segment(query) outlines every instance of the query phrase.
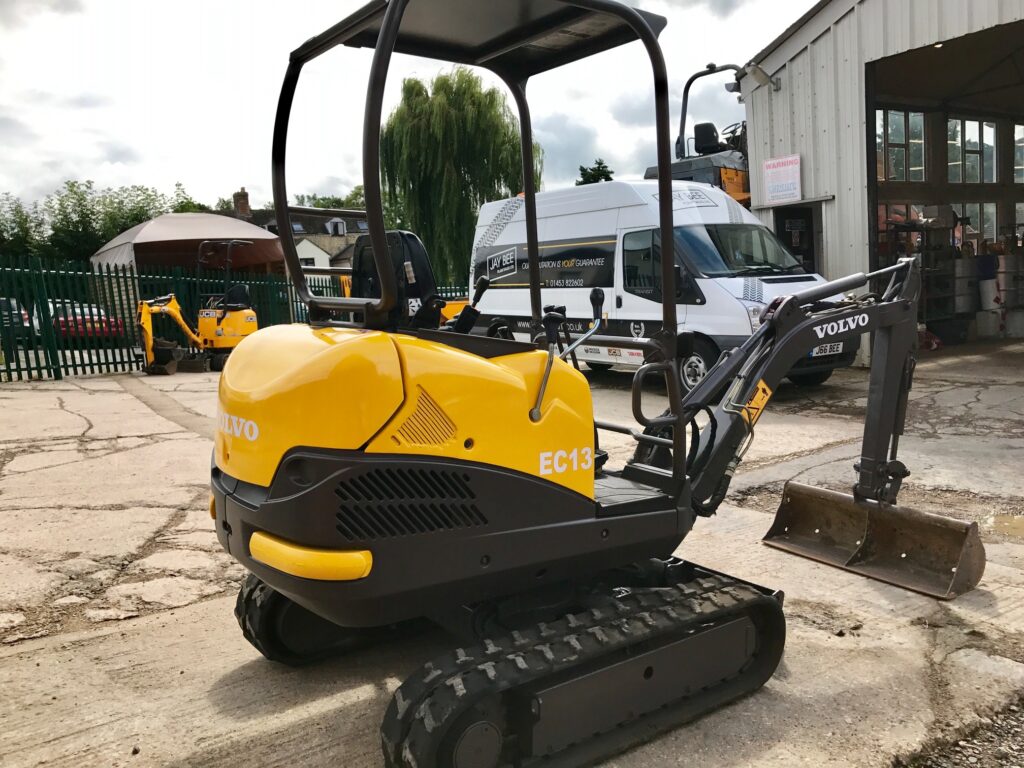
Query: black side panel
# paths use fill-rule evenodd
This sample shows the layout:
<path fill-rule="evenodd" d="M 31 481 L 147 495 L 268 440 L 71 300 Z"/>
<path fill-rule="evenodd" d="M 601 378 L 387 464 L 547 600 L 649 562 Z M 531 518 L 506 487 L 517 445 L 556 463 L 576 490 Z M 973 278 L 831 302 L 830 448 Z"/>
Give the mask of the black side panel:
<path fill-rule="evenodd" d="M 213 483 L 218 519 L 221 541 L 240 562 L 276 589 L 320 615 L 346 626 L 373 626 L 446 611 L 465 603 L 490 598 L 650 557 L 669 555 L 682 538 L 677 527 L 677 512 L 670 500 L 660 509 L 620 516 L 598 517 L 596 502 L 555 484 L 489 465 L 394 455 L 296 449 L 284 458 L 270 490 L 239 483 L 233 494 L 226 490 L 231 479 L 214 470 Z M 249 556 L 248 538 L 258 529 L 302 545 L 328 549 L 372 551 L 373 566 L 369 577 L 353 582 L 323 582 L 291 577 L 255 562 Z"/>

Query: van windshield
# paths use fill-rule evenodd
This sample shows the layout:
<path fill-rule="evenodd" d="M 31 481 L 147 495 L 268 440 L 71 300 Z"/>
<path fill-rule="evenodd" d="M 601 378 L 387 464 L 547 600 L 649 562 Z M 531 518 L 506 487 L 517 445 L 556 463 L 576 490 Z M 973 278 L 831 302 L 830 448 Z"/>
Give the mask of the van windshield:
<path fill-rule="evenodd" d="M 765 274 L 790 274 L 803 272 L 800 262 L 786 250 L 770 231 L 761 226 L 750 224 L 705 224 L 675 227 L 674 232 L 677 250 L 686 254 L 703 274 L 709 277 L 730 277 Z"/>

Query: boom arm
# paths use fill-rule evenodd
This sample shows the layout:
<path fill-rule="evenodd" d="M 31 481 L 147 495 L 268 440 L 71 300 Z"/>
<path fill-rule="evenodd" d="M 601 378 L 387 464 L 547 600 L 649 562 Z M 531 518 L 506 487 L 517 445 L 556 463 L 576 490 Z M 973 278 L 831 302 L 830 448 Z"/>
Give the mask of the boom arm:
<path fill-rule="evenodd" d="M 695 416 L 704 410 L 711 420 L 695 437 L 686 462 L 696 511 L 711 514 L 725 496 L 731 477 L 754 433 L 754 426 L 773 392 L 795 363 L 821 344 L 852 340 L 869 331 L 874 333 L 868 401 L 861 457 L 857 465 L 858 479 L 853 496 L 894 505 L 901 481 L 909 472 L 896 458 L 899 437 L 903 432 L 908 394 L 911 386 L 917 340 L 917 301 L 920 290 L 920 268 L 915 260 L 907 257 L 894 266 L 868 275 L 858 274 L 776 300 L 765 311 L 760 329 L 739 348 L 727 353 L 682 402 L 681 408 L 696 433 Z M 824 298 L 861 286 L 889 274 L 890 284 L 883 295 L 874 294 L 833 304 L 822 304 Z M 712 395 L 728 387 L 726 395 L 711 409 Z"/>
<path fill-rule="evenodd" d="M 165 315 L 176 323 L 195 348 L 202 349 L 203 345 L 200 338 L 183 317 L 181 313 L 181 307 L 173 293 L 156 299 L 139 301 L 137 309 L 137 322 L 141 333 L 147 364 L 152 365 L 155 360 L 153 349 L 153 334 L 152 319 L 154 315 Z"/>

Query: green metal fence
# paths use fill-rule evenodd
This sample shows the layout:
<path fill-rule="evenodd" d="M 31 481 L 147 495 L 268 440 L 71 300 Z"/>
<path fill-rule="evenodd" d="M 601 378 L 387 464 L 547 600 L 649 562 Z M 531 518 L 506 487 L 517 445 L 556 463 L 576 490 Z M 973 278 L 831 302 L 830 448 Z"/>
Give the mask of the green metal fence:
<path fill-rule="evenodd" d="M 306 321 L 306 309 L 285 275 L 196 270 L 144 266 L 138 273 L 131 267 L 94 267 L 79 263 L 45 263 L 39 259 L 4 259 L 0 264 L 0 381 L 30 380 L 137 370 L 143 366 L 141 343 L 136 322 L 136 309 L 139 298 L 153 298 L 173 293 L 181 304 L 184 318 L 197 318 L 199 309 L 223 293 L 226 284 L 247 283 L 260 326 Z M 338 277 L 307 276 L 312 293 L 325 296 L 343 295 Z M 166 318 L 157 318 L 153 333 L 187 347 L 188 341 L 178 327 Z M 467 295 L 464 287 L 443 285 L 438 291 L 447 299 Z"/>
<path fill-rule="evenodd" d="M 88 264 L 50 264 L 38 259 L 8 259 L 0 265 L 0 356 L 0 381 L 50 378 L 134 370 L 139 367 L 135 351 L 138 337 L 134 319 L 138 293 L 136 278 L 130 269 L 108 267 L 94 271 Z"/>

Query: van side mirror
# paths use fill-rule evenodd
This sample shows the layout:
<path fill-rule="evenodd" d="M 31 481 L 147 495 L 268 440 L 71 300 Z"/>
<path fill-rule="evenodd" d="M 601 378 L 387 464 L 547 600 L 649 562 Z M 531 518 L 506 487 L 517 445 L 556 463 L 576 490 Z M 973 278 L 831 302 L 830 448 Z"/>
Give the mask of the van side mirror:
<path fill-rule="evenodd" d="M 675 296 L 676 303 L 695 304 L 700 305 L 705 303 L 705 298 L 696 279 L 693 274 L 683 267 L 677 264 L 675 267 L 675 281 L 676 285 Z"/>
<path fill-rule="evenodd" d="M 676 264 L 674 267 L 675 298 L 678 300 L 687 295 L 691 278 L 688 272 L 684 271 L 680 265 Z"/>

